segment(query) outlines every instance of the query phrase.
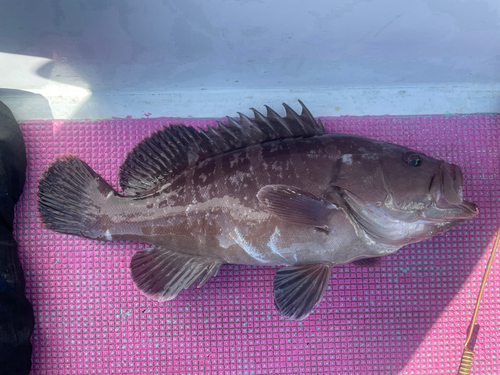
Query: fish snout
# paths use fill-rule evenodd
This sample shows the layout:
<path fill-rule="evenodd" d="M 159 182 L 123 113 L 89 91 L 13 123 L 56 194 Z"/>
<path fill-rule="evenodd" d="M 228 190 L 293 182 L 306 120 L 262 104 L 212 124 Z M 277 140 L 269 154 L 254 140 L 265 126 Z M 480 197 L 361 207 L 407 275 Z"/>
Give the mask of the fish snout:
<path fill-rule="evenodd" d="M 446 200 L 451 204 L 456 205 L 462 203 L 463 199 L 463 175 L 461 170 L 458 166 L 454 164 L 445 163 L 440 167 L 443 171 L 444 179 L 444 192 Z"/>
<path fill-rule="evenodd" d="M 479 211 L 477 206 L 474 204 L 463 200 L 463 175 L 461 169 L 457 165 L 445 162 L 442 162 L 431 180 L 430 192 L 435 201 L 438 208 L 446 209 L 453 208 L 461 208 L 467 216 L 475 217 Z"/>
<path fill-rule="evenodd" d="M 439 168 L 435 173 L 432 179 L 430 187 L 430 192 L 439 208 L 450 208 L 462 203 L 463 199 L 462 185 L 463 183 L 463 174 L 458 166 L 444 162 L 440 164 Z"/>

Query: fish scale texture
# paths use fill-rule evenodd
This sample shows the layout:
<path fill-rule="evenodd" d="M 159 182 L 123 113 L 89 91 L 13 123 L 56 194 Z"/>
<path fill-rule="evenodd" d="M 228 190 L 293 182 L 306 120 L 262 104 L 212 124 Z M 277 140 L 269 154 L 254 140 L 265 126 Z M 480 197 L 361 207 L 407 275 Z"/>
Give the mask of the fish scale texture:
<path fill-rule="evenodd" d="M 460 165 L 464 171 L 465 198 L 480 205 L 480 216 L 433 239 L 405 247 L 395 254 L 384 258 L 379 267 L 370 269 L 349 265 L 335 268 L 323 301 L 308 318 L 300 322 L 284 321 L 274 309 L 272 295 L 273 268 L 232 265 L 223 266 L 219 274 L 200 289 L 190 288 L 172 301 L 162 304 L 147 299 L 136 290 L 130 278 L 128 266 L 133 252 L 146 245 L 129 242 L 100 242 L 57 233 L 43 228 L 36 208 L 36 186 L 41 174 L 54 158 L 64 153 L 72 153 L 82 158 L 116 188 L 118 169 L 129 151 L 142 139 L 164 125 L 182 122 L 178 119 L 117 119 L 94 121 L 31 121 L 21 123 L 29 160 L 25 191 L 16 213 L 15 232 L 26 277 L 26 293 L 34 308 L 36 322 L 33 337 L 33 374 L 180 374 L 448 374 L 456 372 L 476 296 L 491 248 L 500 213 L 500 114 L 396 117 L 328 117 L 322 119 L 328 132 L 350 133 L 404 145 Z M 500 253 L 495 260 L 478 319 L 481 326 L 476 346 L 473 374 L 500 374 Z M 214 119 L 186 119 L 183 123 L 199 127 L 215 124 Z"/>

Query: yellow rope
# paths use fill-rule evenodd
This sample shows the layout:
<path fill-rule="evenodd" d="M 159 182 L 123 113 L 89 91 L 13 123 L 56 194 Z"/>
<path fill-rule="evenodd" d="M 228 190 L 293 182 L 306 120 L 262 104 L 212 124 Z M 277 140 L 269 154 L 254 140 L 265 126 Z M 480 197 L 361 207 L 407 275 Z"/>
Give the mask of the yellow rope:
<path fill-rule="evenodd" d="M 500 238 L 500 229 L 499 227 L 496 237 L 494 245 L 484 274 L 475 307 L 474 313 L 471 321 L 468 335 L 464 345 L 464 351 L 461 360 L 459 369 L 458 374 L 462 375 L 466 375 L 470 374 L 472 367 L 474 352 L 467 347 L 472 337 L 477 316 L 479 311 L 479 307 L 486 284 L 486 283 L 492 264 L 498 245 Z"/>

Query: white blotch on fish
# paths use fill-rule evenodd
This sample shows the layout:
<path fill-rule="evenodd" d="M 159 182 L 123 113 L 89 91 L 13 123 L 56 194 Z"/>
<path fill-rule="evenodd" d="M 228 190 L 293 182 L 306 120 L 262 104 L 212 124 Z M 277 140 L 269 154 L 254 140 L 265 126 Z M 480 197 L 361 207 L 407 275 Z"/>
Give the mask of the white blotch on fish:
<path fill-rule="evenodd" d="M 348 165 L 351 165 L 353 161 L 352 160 L 352 154 L 344 154 L 342 157 L 342 162 Z"/>
<path fill-rule="evenodd" d="M 108 241 L 112 241 L 112 236 L 109 229 L 105 232 L 105 236 Z"/>
<path fill-rule="evenodd" d="M 282 165 L 277 162 L 273 162 L 272 166 L 271 164 L 271 169 L 276 172 L 277 177 L 282 178 L 283 178 L 283 169 Z"/>
<path fill-rule="evenodd" d="M 234 154 L 232 159 L 230 161 L 230 167 L 232 168 L 237 164 L 240 162 L 240 157 L 241 153 L 236 153 L 238 154 Z"/>
<path fill-rule="evenodd" d="M 277 241 L 280 235 L 280 232 L 278 227 L 275 227 L 275 229 L 273 233 L 270 237 L 269 241 L 267 244 L 267 245 L 271 250 L 274 254 L 276 254 L 282 258 L 285 259 L 282 254 L 278 251 Z"/>
<path fill-rule="evenodd" d="M 231 234 L 230 232 L 230 237 L 234 239 L 234 240 L 248 255 L 254 259 L 265 263 L 269 262 L 269 260 L 265 259 L 257 250 L 252 244 L 245 239 L 238 229 L 239 228 L 235 228 Z"/>
<path fill-rule="evenodd" d="M 239 171 L 238 171 L 232 175 L 229 179 L 230 180 L 232 184 L 238 185 L 243 181 L 245 177 L 250 177 L 250 174 Z"/>

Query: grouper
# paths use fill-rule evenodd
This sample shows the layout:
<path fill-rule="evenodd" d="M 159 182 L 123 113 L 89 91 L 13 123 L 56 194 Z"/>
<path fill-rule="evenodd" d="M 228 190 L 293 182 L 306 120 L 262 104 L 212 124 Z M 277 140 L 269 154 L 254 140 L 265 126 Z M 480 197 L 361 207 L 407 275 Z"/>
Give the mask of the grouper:
<path fill-rule="evenodd" d="M 132 281 L 144 295 L 158 301 L 169 301 L 196 282 L 199 287 L 217 274 L 222 264 L 277 266 L 273 282 L 274 305 L 285 319 L 304 320 L 322 298 L 334 266 L 355 262 L 370 266 L 373 259 L 393 253 L 405 245 L 425 240 L 478 215 L 478 206 L 463 200 L 463 177 L 460 167 L 404 147 L 351 135 L 326 133 L 321 121 L 314 118 L 301 101 L 301 115 L 285 104 L 286 116 L 282 117 L 268 107 L 266 116 L 252 108 L 254 119 L 240 113 L 239 121 L 227 116 L 227 123 L 202 130 L 180 124 L 168 126 L 146 138 L 132 150 L 118 172 L 122 194 L 116 191 L 86 163 L 74 155 L 62 155 L 42 174 L 38 189 L 38 207 L 43 225 L 55 231 L 103 241 L 130 240 L 153 244 L 151 248 L 135 251 L 130 264 Z"/>

